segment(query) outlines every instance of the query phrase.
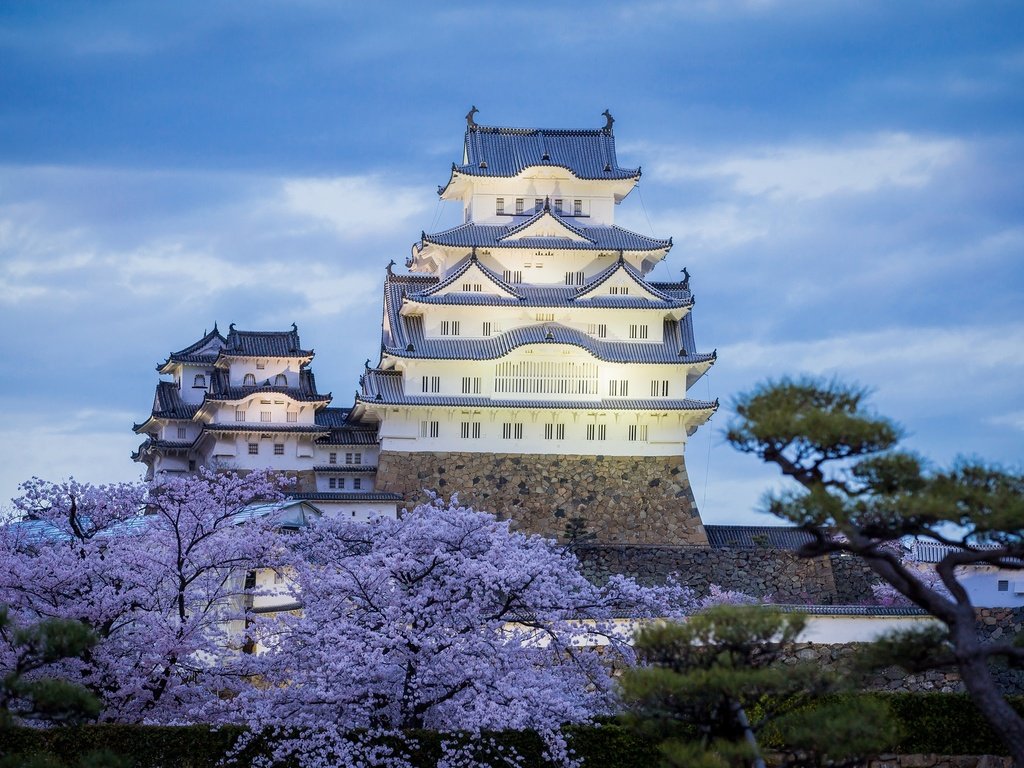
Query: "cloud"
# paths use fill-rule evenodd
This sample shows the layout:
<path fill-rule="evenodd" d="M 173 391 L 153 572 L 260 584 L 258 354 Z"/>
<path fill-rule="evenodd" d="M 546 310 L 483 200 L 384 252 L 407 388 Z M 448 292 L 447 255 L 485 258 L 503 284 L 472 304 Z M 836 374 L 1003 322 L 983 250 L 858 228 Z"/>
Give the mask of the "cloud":
<path fill-rule="evenodd" d="M 710 159 L 669 149 L 652 148 L 646 152 L 655 156 L 650 175 L 660 182 L 688 180 L 713 180 L 744 196 L 769 198 L 782 201 L 804 201 L 836 195 L 869 193 L 884 187 L 920 188 L 930 183 L 936 174 L 961 159 L 967 149 L 962 141 L 948 138 L 930 138 L 901 133 L 882 133 L 829 144 L 815 143 L 752 147 Z"/>
<path fill-rule="evenodd" d="M 1008 427 L 1014 430 L 1024 432 L 1024 410 L 1017 410 L 995 416 L 988 419 L 987 423 L 1000 427 Z"/>
<path fill-rule="evenodd" d="M 331 226 L 343 237 L 354 238 L 377 234 L 392 228 L 403 229 L 403 222 L 419 217 L 429 208 L 428 198 L 423 189 L 389 184 L 376 176 L 356 176 L 325 179 L 306 178 L 286 180 L 282 186 L 286 208 L 293 214 L 318 220 Z"/>

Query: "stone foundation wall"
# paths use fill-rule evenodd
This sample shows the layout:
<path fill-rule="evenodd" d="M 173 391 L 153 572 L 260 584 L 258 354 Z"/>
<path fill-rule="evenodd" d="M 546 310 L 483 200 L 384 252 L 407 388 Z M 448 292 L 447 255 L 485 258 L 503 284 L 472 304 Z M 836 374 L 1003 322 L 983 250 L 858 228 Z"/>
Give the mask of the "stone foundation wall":
<path fill-rule="evenodd" d="M 597 542 L 619 544 L 655 544 L 707 546 L 707 539 L 696 506 L 682 457 L 623 457 L 473 453 L 409 453 L 385 451 L 379 455 L 376 483 L 377 490 L 402 494 L 409 505 L 422 502 L 427 490 L 446 495 L 457 492 L 461 503 L 511 518 L 520 531 L 564 538 L 566 524 L 571 517 L 584 518 L 586 531 L 594 534 Z"/>
<path fill-rule="evenodd" d="M 857 591 L 855 585 L 848 583 L 840 587 L 839 578 L 833 571 L 833 561 L 828 558 L 803 559 L 791 551 L 764 549 L 716 549 L 691 547 L 615 546 L 586 545 L 576 549 L 586 577 L 601 583 L 614 574 L 630 576 L 645 584 L 663 583 L 668 576 L 674 574 L 684 584 L 694 589 L 698 595 L 705 595 L 712 583 L 726 589 L 741 591 L 754 596 L 782 603 L 830 605 L 867 603 L 871 596 L 870 590 Z"/>

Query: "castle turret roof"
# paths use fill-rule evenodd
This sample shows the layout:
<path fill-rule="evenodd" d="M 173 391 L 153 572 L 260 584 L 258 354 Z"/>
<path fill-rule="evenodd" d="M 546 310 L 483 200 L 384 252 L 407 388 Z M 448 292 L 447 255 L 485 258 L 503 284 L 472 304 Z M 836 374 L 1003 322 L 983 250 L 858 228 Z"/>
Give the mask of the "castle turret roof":
<path fill-rule="evenodd" d="M 512 177 L 533 166 L 562 167 L 581 179 L 631 179 L 640 177 L 640 168 L 622 168 L 618 165 L 614 134 L 612 128 L 590 129 L 549 129 L 488 126 L 469 124 L 467 128 L 464 141 L 464 164 L 453 166 L 453 172 L 482 177 Z"/>
<path fill-rule="evenodd" d="M 158 365 L 157 370 L 163 373 L 170 373 L 169 366 L 176 363 L 181 364 L 212 365 L 216 360 L 219 352 L 226 342 L 225 338 L 219 331 L 215 323 L 214 329 L 206 334 L 196 342 L 181 350 L 171 353 L 165 362 Z"/>
<path fill-rule="evenodd" d="M 312 350 L 304 350 L 301 346 L 297 329 L 294 324 L 291 331 L 237 331 L 232 323 L 221 352 L 221 356 L 260 357 L 293 358 L 311 358 L 314 354 Z"/>

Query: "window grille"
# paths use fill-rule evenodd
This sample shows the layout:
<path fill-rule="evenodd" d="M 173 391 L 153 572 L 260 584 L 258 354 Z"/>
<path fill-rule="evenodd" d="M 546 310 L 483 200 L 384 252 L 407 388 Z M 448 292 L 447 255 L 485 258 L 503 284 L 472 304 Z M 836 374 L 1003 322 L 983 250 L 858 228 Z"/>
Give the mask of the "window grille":
<path fill-rule="evenodd" d="M 259 451 L 259 443 L 248 443 L 248 455 L 258 455 Z"/>
<path fill-rule="evenodd" d="M 544 424 L 544 437 L 548 440 L 563 440 L 565 436 L 565 424 Z"/>
<path fill-rule="evenodd" d="M 274 455 L 283 456 L 284 454 L 284 448 L 285 448 L 284 444 L 276 443 L 274 446 Z"/>
<path fill-rule="evenodd" d="M 667 397 L 669 393 L 669 380 L 652 380 L 651 385 L 651 397 Z"/>
<path fill-rule="evenodd" d="M 462 377 L 462 394 L 481 394 L 481 377 Z"/>
<path fill-rule="evenodd" d="M 628 430 L 628 441 L 642 441 L 646 442 L 648 438 L 648 425 L 629 425 Z"/>
<path fill-rule="evenodd" d="M 563 394 L 598 395 L 598 367 L 596 363 L 566 361 L 562 362 L 548 361 L 503 361 L 495 365 L 494 394 Z"/>
<path fill-rule="evenodd" d="M 586 427 L 586 440 L 606 440 L 607 427 L 605 424 L 588 424 Z"/>
<path fill-rule="evenodd" d="M 461 430 L 460 434 L 463 439 L 478 439 L 481 435 L 481 422 L 461 422 Z"/>
<path fill-rule="evenodd" d="M 523 423 L 503 423 L 502 428 L 502 435 L 503 439 L 522 439 L 523 435 Z"/>
<path fill-rule="evenodd" d="M 439 436 L 439 421 L 421 421 L 421 437 L 428 437 L 435 438 Z"/>
<path fill-rule="evenodd" d="M 637 339 L 646 340 L 648 337 L 649 326 L 645 325 L 631 324 L 629 328 L 629 339 Z"/>

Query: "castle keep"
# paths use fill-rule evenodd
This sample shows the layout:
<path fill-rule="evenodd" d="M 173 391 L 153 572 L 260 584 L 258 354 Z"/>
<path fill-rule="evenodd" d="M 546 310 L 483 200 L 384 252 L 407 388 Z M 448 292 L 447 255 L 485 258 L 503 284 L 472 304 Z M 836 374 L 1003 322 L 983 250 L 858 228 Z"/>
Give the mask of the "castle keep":
<path fill-rule="evenodd" d="M 599 543 L 616 544 L 708 545 L 683 463 L 687 440 L 714 412 L 718 404 L 688 398 L 689 389 L 714 364 L 715 353 L 700 352 L 694 340 L 690 281 L 658 282 L 650 274 L 672 247 L 672 240 L 647 237 L 615 225 L 615 208 L 640 181 L 640 169 L 619 166 L 610 113 L 602 129 L 546 130 L 476 125 L 474 108 L 467 117 L 462 160 L 439 189 L 440 199 L 462 203 L 463 224 L 439 233 L 422 233 L 406 263 L 409 273 L 385 272 L 380 361 L 365 371 L 352 409 L 328 409 L 329 396 L 318 394 L 307 366 L 313 355 L 296 348 L 286 356 L 228 356 L 224 342 L 209 336 L 170 358 L 161 370 L 176 380 L 160 384 L 152 418 L 136 430 L 149 433 L 152 425 L 177 429 L 182 421 L 160 421 L 164 403 L 178 397 L 190 412 L 184 438 L 151 437 L 136 456 L 154 468 L 188 471 L 187 461 L 215 459 L 238 467 L 265 466 L 299 472 L 313 498 L 343 506 L 353 489 L 337 489 L 324 445 L 338 429 L 371 441 L 360 478 L 362 496 L 372 488 L 374 501 L 413 504 L 428 490 L 459 494 L 462 502 L 513 518 L 523 531 L 562 535 L 567 521 L 578 517 Z M 259 425 L 230 421 L 240 410 L 267 419 Z M 213 387 L 197 392 L 188 380 L 207 375 Z M 256 336 L 231 330 L 240 341 Z"/>

